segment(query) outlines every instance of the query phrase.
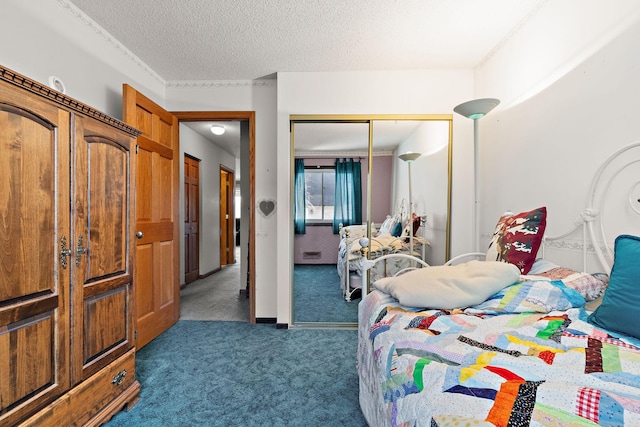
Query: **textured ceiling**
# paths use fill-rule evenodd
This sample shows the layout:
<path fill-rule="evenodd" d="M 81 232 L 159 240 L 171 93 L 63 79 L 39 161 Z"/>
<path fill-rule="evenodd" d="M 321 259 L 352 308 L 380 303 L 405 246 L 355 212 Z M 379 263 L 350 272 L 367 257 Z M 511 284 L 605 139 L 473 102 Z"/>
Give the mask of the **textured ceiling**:
<path fill-rule="evenodd" d="M 444 68 L 473 68 L 483 61 L 549 0 L 179 0 L 58 0 L 74 5 L 140 59 L 166 82 L 205 80 L 249 80 L 275 77 L 276 72 L 394 70 Z M 221 137 L 214 137 L 209 131 L 211 122 L 195 122 L 184 124 L 234 156 L 239 157 L 239 123 L 226 123 L 228 132 Z M 318 140 L 300 138 L 295 147 L 304 151 L 318 150 Z M 356 149 L 342 140 L 343 149 Z"/>
<path fill-rule="evenodd" d="M 197 80 L 245 80 L 273 77 L 275 72 L 392 70 L 442 68 L 472 68 L 480 63 L 547 0 L 244 0 L 71 0 L 71 2 L 138 57 L 166 81 Z"/>

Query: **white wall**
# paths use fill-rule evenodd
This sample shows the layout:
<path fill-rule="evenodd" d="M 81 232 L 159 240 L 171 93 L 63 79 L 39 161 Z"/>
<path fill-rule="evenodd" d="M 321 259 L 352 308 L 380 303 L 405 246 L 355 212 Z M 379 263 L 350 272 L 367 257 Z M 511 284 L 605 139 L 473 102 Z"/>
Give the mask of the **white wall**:
<path fill-rule="evenodd" d="M 184 158 L 185 153 L 200 160 L 199 167 L 199 199 L 200 205 L 199 228 L 199 271 L 201 275 L 209 273 L 220 268 L 220 205 L 219 200 L 220 190 L 220 166 L 222 165 L 231 170 L 235 170 L 236 161 L 234 156 L 221 149 L 182 123 L 180 129 L 180 157 Z M 180 162 L 180 189 L 179 200 L 184 201 L 184 163 Z M 179 212 L 180 236 L 184 236 L 184 203 L 180 203 Z M 184 281 L 185 269 L 184 258 L 185 248 L 181 244 L 180 277 Z"/>
<path fill-rule="evenodd" d="M 412 163 L 411 173 L 413 210 L 417 215 L 427 215 L 427 224 L 421 228 L 419 234 L 430 241 L 431 246 L 427 251 L 425 261 L 431 265 L 440 265 L 446 262 L 446 249 L 447 193 L 449 121 L 434 121 L 423 123 L 404 141 L 398 147 L 396 154 L 412 151 L 422 153 L 420 157 Z M 393 194 L 397 196 L 393 203 L 397 205 L 403 200 L 408 203 L 409 198 L 408 191 L 409 184 L 408 167 L 406 163 L 395 156 L 394 165 L 395 174 Z M 397 212 L 398 206 L 393 210 Z"/>
<path fill-rule="evenodd" d="M 165 94 L 164 83 L 156 73 L 122 47 L 118 47 L 109 34 L 101 31 L 99 26 L 80 14 L 75 6 L 64 0 L 53 1 L 49 0 L 3 0 L 0 7 L 0 39 L 2 43 L 0 62 L 6 67 L 48 86 L 49 76 L 58 76 L 66 86 L 66 94 L 101 111 L 118 119 L 122 119 L 122 83 L 128 83 L 162 106 Z"/>
<path fill-rule="evenodd" d="M 169 83 L 166 90 L 167 98 L 166 102 L 168 111 L 256 111 L 255 179 L 255 191 L 256 205 L 262 200 L 276 200 L 276 186 L 277 172 L 275 142 L 276 129 L 275 114 L 277 84 L 275 80 L 258 80 L 254 81 L 232 81 L 186 82 Z M 256 263 L 256 318 L 276 318 L 276 285 L 277 281 L 275 268 L 277 253 L 274 249 L 276 244 L 276 219 L 280 208 L 276 205 L 276 213 L 265 219 L 254 206 L 256 233 L 252 237 L 255 243 Z M 243 187 L 249 180 L 248 168 L 241 171 Z M 241 263 L 245 268 L 247 257 L 246 253 L 241 253 Z M 241 233 L 241 247 L 247 247 L 244 238 L 248 233 Z M 242 212 L 242 221 L 248 220 L 248 212 Z M 248 230 L 248 226 L 243 225 L 243 230 Z M 242 191 L 247 196 L 249 191 Z M 243 163 L 247 157 L 244 153 Z"/>
<path fill-rule="evenodd" d="M 633 1 L 609 2 L 581 1 L 578 14 L 586 19 L 588 23 L 568 18 L 575 9 L 568 9 L 566 2 L 548 2 L 545 9 L 529 21 L 519 37 L 515 37 L 478 70 L 478 97 L 501 97 L 505 102 L 480 121 L 480 212 L 482 240 L 486 245 L 500 214 L 508 209 L 518 212 L 545 205 L 548 209 L 548 235 L 558 235 L 568 230 L 586 205 L 591 178 L 605 158 L 618 149 L 640 139 L 640 124 L 638 120 L 640 83 L 640 3 Z M 577 234 L 566 239 L 553 256 L 566 265 L 581 269 L 581 235 Z M 617 232 L 640 234 L 640 223 L 637 217 L 625 223 L 624 204 L 608 212 Z M 553 63 L 535 64 L 537 60 L 544 61 L 545 55 L 531 47 L 537 34 L 544 35 L 544 54 L 553 59 Z M 587 271 L 603 271 L 602 267 L 591 259 Z M 526 71 L 530 65 L 535 72 L 520 77 L 519 71 Z M 507 64 L 518 64 L 513 75 Z M 615 232 L 606 238 L 612 240 Z"/>
<path fill-rule="evenodd" d="M 1 64 L 46 85 L 50 75 L 58 76 L 66 86 L 68 95 L 118 119 L 122 119 L 122 83 L 128 83 L 165 108 L 171 111 L 228 111 L 243 110 L 256 112 L 256 200 L 266 199 L 275 200 L 276 180 L 276 107 L 276 80 L 196 82 L 166 83 L 152 70 L 66 0 L 31 0 L 27 2 L 19 0 L 3 0 L 0 12 L 0 38 L 3 42 L 0 57 Z M 257 237 L 256 242 L 256 317 L 276 317 L 276 312 L 275 233 L 276 215 L 266 219 L 256 214 Z"/>
<path fill-rule="evenodd" d="M 291 157 L 289 135 L 289 115 L 294 114 L 449 114 L 455 105 L 470 98 L 473 94 L 473 76 L 470 70 L 427 70 L 423 71 L 387 72 L 374 72 L 278 73 L 278 147 L 278 201 L 279 205 L 277 251 L 280 256 L 277 261 L 278 294 L 277 305 L 277 319 L 279 323 L 290 323 L 291 266 L 293 261 L 291 246 L 292 239 L 291 204 Z M 473 135 L 467 130 L 458 132 L 454 127 L 454 187 L 456 191 L 453 203 L 454 220 L 456 225 L 453 229 L 453 247 L 462 252 L 471 250 L 467 238 L 471 223 L 468 213 L 472 202 L 469 190 L 469 164 L 473 162 L 468 157 Z"/>
<path fill-rule="evenodd" d="M 127 82 L 169 110 L 256 110 L 256 200 L 269 199 L 277 201 L 276 215 L 264 219 L 256 212 L 256 317 L 277 317 L 279 322 L 289 323 L 291 268 L 289 114 L 451 113 L 454 106 L 475 97 L 498 97 L 503 103 L 480 122 L 481 156 L 481 230 L 485 236 L 490 233 L 499 213 L 506 209 L 523 210 L 544 203 L 550 208 L 550 231 L 561 231 L 584 203 L 589 179 L 603 158 L 615 149 L 638 139 L 637 95 L 640 91 L 638 8 L 637 0 L 569 0 L 547 1 L 475 70 L 445 70 L 390 72 L 312 73 L 278 73 L 278 81 L 226 82 L 183 82 L 169 85 L 93 23 L 87 21 L 67 0 L 3 0 L 0 16 L 1 64 L 45 84 L 51 74 L 63 79 L 69 95 L 117 118 L 121 118 L 121 84 Z M 473 159 L 472 152 L 473 122 L 454 114 L 453 201 L 452 256 L 470 250 Z"/>

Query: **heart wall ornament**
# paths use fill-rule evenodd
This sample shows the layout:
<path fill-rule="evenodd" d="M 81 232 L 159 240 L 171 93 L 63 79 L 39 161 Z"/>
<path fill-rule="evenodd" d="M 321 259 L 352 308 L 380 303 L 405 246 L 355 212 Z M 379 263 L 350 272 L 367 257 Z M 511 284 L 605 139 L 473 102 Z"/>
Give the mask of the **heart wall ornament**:
<path fill-rule="evenodd" d="M 275 212 L 276 204 L 275 200 L 269 199 L 263 199 L 258 202 L 258 210 L 260 213 L 264 218 L 268 218 L 269 217 Z"/>

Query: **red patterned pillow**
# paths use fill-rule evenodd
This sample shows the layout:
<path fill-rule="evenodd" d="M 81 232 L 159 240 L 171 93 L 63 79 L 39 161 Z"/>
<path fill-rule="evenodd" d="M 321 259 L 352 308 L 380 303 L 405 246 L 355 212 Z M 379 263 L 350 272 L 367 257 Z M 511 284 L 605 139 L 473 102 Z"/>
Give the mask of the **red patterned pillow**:
<path fill-rule="evenodd" d="M 502 261 L 514 264 L 518 267 L 523 274 L 527 274 L 531 268 L 536 259 L 537 253 L 541 244 L 546 226 L 546 207 L 542 207 L 531 211 L 525 212 L 514 215 L 510 214 L 504 214 L 499 220 L 495 230 L 494 235 L 488 250 L 486 259 L 489 261 Z"/>
<path fill-rule="evenodd" d="M 412 217 L 411 220 L 407 220 L 405 228 L 403 229 L 402 236 L 409 236 L 412 231 L 413 237 L 416 237 L 418 230 L 421 224 L 421 217 L 416 215 L 415 213 L 412 213 Z M 405 240 L 408 241 L 408 239 Z"/>

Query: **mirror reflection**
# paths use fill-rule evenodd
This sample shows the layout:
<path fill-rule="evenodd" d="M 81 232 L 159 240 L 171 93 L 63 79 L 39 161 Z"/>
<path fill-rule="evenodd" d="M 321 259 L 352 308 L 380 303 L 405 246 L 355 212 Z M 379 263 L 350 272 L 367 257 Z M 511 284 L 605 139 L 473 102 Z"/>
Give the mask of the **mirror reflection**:
<path fill-rule="evenodd" d="M 365 263 L 399 242 L 412 247 L 401 249 L 415 254 L 431 265 L 443 264 L 449 258 L 450 152 L 450 115 L 403 118 L 399 116 L 377 116 L 373 118 L 298 116 L 291 117 L 293 164 L 292 194 L 293 200 L 294 258 L 292 300 L 292 325 L 316 324 L 352 325 L 357 323 L 357 306 L 367 282 Z M 408 152 L 420 154 L 411 156 L 411 163 L 398 157 Z M 403 231 L 412 238 L 397 239 Z"/>

